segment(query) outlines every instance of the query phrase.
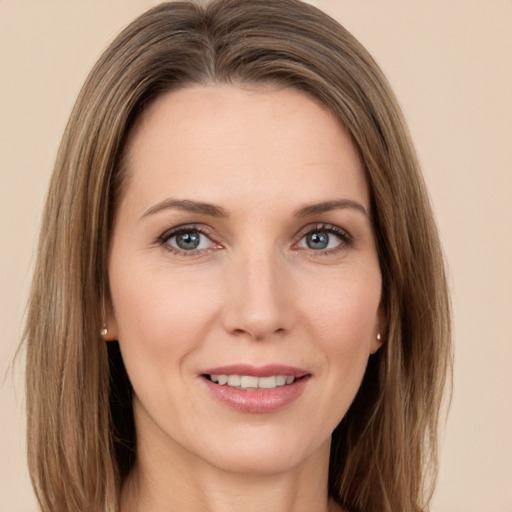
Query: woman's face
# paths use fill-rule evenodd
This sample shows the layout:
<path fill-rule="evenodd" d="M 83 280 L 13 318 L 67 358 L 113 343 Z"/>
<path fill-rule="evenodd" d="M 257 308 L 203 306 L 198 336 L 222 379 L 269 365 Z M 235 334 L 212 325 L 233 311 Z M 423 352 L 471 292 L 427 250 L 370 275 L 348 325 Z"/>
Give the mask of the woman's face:
<path fill-rule="evenodd" d="M 125 365 L 134 390 L 134 411 L 140 457 L 145 452 L 240 472 L 276 472 L 300 466 L 320 452 L 325 464 L 331 433 L 347 411 L 361 383 L 370 354 L 379 348 L 381 277 L 371 222 L 369 194 L 361 162 L 349 136 L 327 109 L 308 96 L 295 90 L 212 85 L 187 88 L 161 96 L 140 119 L 128 143 L 126 186 L 116 213 L 108 268 L 113 306 L 106 322 L 111 336 L 118 339 Z"/>

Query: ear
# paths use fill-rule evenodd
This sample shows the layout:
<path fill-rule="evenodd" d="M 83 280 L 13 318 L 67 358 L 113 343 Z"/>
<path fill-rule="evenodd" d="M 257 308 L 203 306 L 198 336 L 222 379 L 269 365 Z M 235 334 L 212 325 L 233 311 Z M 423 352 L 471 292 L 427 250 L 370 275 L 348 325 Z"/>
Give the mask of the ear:
<path fill-rule="evenodd" d="M 113 341 L 118 339 L 118 331 L 117 322 L 112 302 L 110 297 L 105 297 L 104 302 L 104 325 L 103 329 L 107 332 L 102 331 L 102 337 L 104 341 Z"/>
<path fill-rule="evenodd" d="M 386 316 L 382 302 L 381 302 L 378 308 L 377 315 L 377 320 L 375 329 L 373 337 L 370 348 L 370 353 L 375 354 L 384 343 L 384 334 L 386 331 L 387 324 L 387 320 Z"/>

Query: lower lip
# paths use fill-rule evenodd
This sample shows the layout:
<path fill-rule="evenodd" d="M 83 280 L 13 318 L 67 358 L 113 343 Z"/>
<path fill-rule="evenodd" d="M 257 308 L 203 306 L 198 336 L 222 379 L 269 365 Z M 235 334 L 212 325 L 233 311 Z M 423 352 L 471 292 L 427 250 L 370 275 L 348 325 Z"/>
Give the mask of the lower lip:
<path fill-rule="evenodd" d="M 271 389 L 251 389 L 247 390 L 240 388 L 216 384 L 205 377 L 202 378 L 213 397 L 229 407 L 240 411 L 252 413 L 267 413 L 276 411 L 284 407 L 292 402 L 300 396 L 304 390 L 309 380 L 309 376 L 305 376 L 288 385 L 281 386 Z"/>

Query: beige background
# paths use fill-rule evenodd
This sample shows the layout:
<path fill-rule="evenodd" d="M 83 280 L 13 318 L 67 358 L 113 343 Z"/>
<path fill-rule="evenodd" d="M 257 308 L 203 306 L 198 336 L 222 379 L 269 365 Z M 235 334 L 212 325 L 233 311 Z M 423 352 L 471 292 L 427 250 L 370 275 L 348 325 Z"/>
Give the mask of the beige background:
<path fill-rule="evenodd" d="M 450 268 L 454 304 L 456 356 L 453 402 L 445 434 L 439 483 L 434 502 L 433 512 L 512 512 L 512 100 L 512 0 L 318 0 L 314 3 L 336 17 L 368 47 L 386 72 L 402 104 L 415 139 L 438 218 Z M 36 511 L 25 467 L 23 413 L 22 364 L 12 375 L 6 371 L 18 344 L 43 199 L 57 146 L 73 102 L 85 75 L 104 47 L 127 22 L 157 1 L 139 0 L 0 0 L 0 341 L 0 512 Z"/>

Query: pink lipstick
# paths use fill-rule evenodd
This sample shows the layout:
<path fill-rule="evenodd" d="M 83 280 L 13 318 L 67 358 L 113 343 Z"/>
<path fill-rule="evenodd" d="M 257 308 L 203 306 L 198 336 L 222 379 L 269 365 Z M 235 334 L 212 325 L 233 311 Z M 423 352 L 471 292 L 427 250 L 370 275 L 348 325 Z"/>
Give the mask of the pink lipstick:
<path fill-rule="evenodd" d="M 275 411 L 287 405 L 299 397 L 305 389 L 311 375 L 307 370 L 295 367 L 283 365 L 274 365 L 256 366 L 245 364 L 237 364 L 212 368 L 203 371 L 201 377 L 211 395 L 225 405 L 240 411 L 254 413 L 266 413 Z"/>

